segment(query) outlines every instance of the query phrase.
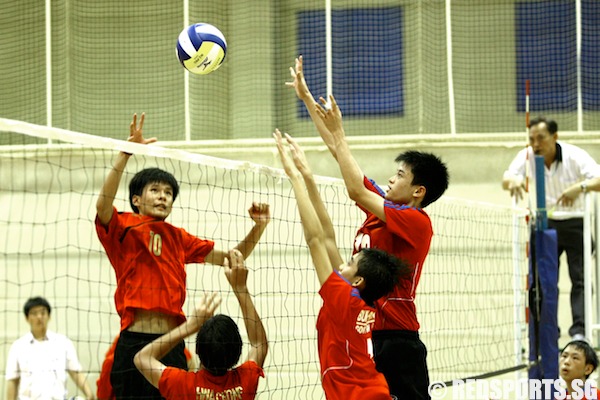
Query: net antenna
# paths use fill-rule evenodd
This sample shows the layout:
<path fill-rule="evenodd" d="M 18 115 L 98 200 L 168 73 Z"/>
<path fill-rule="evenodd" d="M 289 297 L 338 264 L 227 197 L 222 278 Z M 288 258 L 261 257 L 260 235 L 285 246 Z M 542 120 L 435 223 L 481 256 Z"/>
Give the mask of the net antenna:
<path fill-rule="evenodd" d="M 528 78 L 525 83 L 525 122 L 526 144 L 525 143 L 526 152 L 525 169 L 524 196 L 527 196 L 527 208 L 526 221 L 528 226 L 527 253 L 528 260 L 533 260 L 535 256 L 534 251 L 534 245 L 531 241 L 531 233 L 534 228 L 535 218 L 531 198 L 529 191 L 529 185 L 531 174 L 531 168 L 529 136 L 530 114 L 530 81 Z M 538 320 L 541 312 L 540 306 L 541 304 L 540 294 L 538 289 L 540 286 L 539 277 L 534 273 L 534 279 L 536 279 L 535 285 L 534 295 L 533 304 L 529 304 L 526 310 L 529 319 L 530 315 L 529 307 L 535 307 L 534 316 Z M 539 325 L 539 321 L 535 321 L 534 324 L 536 342 L 535 345 L 536 349 L 539 349 L 539 334 L 538 329 Z M 531 364 L 535 365 L 540 361 L 539 351 L 537 351 L 537 359 Z M 513 199 L 513 205 L 516 206 L 516 195 Z M 528 287 L 529 292 L 532 288 Z"/>
<path fill-rule="evenodd" d="M 519 293 L 522 283 L 520 280 L 521 272 L 521 268 L 518 260 L 522 251 L 520 246 L 521 240 L 519 227 L 521 218 L 525 217 L 525 223 L 527 227 L 525 240 L 526 248 L 527 265 L 529 265 L 529 260 L 532 256 L 531 231 L 533 229 L 531 213 L 532 213 L 531 196 L 529 196 L 529 179 L 531 172 L 529 156 L 529 138 L 530 108 L 529 104 L 530 92 L 530 81 L 528 78 L 525 83 L 525 127 L 526 137 L 525 148 L 526 152 L 524 190 L 527 197 L 528 203 L 525 215 L 516 212 L 518 209 L 518 200 L 516 195 L 512 197 L 513 219 L 513 241 L 514 275 L 514 290 L 515 314 L 514 318 L 515 322 L 515 338 L 514 345 L 515 363 L 518 364 L 522 361 L 521 344 L 524 337 L 527 337 L 527 326 L 519 324 L 519 313 L 525 311 L 527 325 L 529 323 L 530 312 L 529 308 L 531 305 L 527 299 L 523 304 Z M 540 304 L 538 297 L 532 306 L 536 307 Z M 537 307 L 535 315 L 539 315 L 540 310 Z M 528 286 L 529 277 L 526 280 Z"/>

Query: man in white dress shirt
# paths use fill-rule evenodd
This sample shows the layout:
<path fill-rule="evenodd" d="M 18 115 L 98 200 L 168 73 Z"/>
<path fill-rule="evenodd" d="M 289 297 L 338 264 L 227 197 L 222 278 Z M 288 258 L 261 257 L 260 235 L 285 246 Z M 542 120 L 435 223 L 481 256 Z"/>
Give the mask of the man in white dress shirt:
<path fill-rule="evenodd" d="M 87 399 L 94 399 L 95 397 L 87 382 L 73 344 L 66 336 L 48 330 L 48 323 L 50 319 L 51 307 L 47 300 L 41 297 L 35 297 L 28 299 L 24 306 L 25 317 L 31 328 L 30 332 L 13 343 L 9 351 L 6 368 L 6 400 L 18 400 L 36 399 L 45 400 L 65 399 L 67 395 L 66 384 L 66 378 L 67 372 Z"/>
<path fill-rule="evenodd" d="M 557 230 L 558 256 L 566 252 L 570 278 L 572 285 L 570 298 L 572 317 L 572 323 L 568 334 L 574 339 L 583 340 L 585 334 L 584 315 L 583 239 L 583 216 L 584 206 L 582 194 L 588 191 L 600 191 L 600 167 L 585 150 L 558 140 L 558 127 L 555 121 L 541 117 L 529 121 L 529 146 L 519 152 L 503 175 L 502 187 L 518 199 L 522 199 L 525 186 L 526 164 L 529 159 L 530 181 L 530 188 L 535 186 L 535 155 L 544 156 L 544 165 L 546 208 L 548 212 L 548 227 Z"/>

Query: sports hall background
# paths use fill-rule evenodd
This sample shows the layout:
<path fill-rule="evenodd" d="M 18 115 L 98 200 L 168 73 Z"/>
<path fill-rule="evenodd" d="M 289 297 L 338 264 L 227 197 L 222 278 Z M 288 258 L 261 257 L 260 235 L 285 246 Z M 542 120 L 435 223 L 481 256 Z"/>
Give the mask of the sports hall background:
<path fill-rule="evenodd" d="M 308 82 L 315 96 L 326 95 L 324 0 L 205 1 L 173 2 L 146 0 L 136 2 L 68 0 L 46 2 L 27 0 L 3 0 L 0 16 L 0 117 L 115 138 L 125 138 L 132 113 L 147 112 L 146 131 L 164 141 L 188 141 L 263 138 L 267 143 L 255 140 L 224 146 L 215 142 L 196 144 L 198 151 L 220 153 L 223 147 L 240 149 L 230 157 L 271 164 L 269 135 L 275 126 L 296 136 L 316 138 L 317 134 L 291 91 L 284 85 L 296 55 L 304 54 Z M 504 0 L 348 1 L 333 0 L 333 89 L 343 110 L 348 136 L 357 136 L 356 149 L 365 143 L 392 154 L 406 142 L 439 148 L 450 164 L 454 184 L 465 182 L 497 182 L 514 151 L 502 152 L 507 147 L 525 145 L 525 79 L 531 80 L 530 114 L 545 114 L 558 120 L 560 133 L 576 132 L 574 142 L 584 144 L 594 156 L 597 150 L 588 142 L 595 140 L 600 120 L 600 80 L 598 75 L 600 47 L 600 4 L 591 0 L 526 1 Z M 223 66 L 210 76 L 186 76 L 175 56 L 175 40 L 186 22 L 206 21 L 216 25 L 225 33 L 229 49 Z M 578 75 L 577 16 L 575 10 L 578 3 L 581 7 L 581 67 Z M 361 163 L 368 172 L 383 168 L 381 179 L 388 176 L 389 164 Z M 338 172 L 327 163 L 318 171 L 329 176 Z M 16 139 L 3 135 L 0 144 L 11 144 Z"/>
<path fill-rule="evenodd" d="M 270 136 L 275 127 L 302 138 L 316 174 L 339 177 L 339 171 L 291 91 L 284 84 L 297 54 L 305 56 L 308 83 L 316 96 L 326 94 L 324 1 L 300 0 L 190 0 L 186 15 L 183 2 L 62 0 L 58 1 L 0 0 L 0 117 L 115 138 L 126 138 L 132 113 L 146 112 L 145 132 L 167 145 L 222 157 L 279 167 Z M 393 160 L 398 152 L 410 147 L 438 153 L 449 166 L 452 180 L 448 195 L 510 206 L 510 197 L 499 188 L 502 173 L 516 152 L 525 145 L 524 80 L 531 79 L 531 115 L 543 114 L 558 120 L 560 137 L 584 148 L 600 161 L 599 121 L 600 97 L 600 4 L 591 0 L 521 1 L 507 0 L 333 1 L 333 88 L 345 116 L 345 125 L 354 153 L 366 174 L 383 183 L 394 170 Z M 187 22 L 208 22 L 220 28 L 228 40 L 228 50 L 224 65 L 211 75 L 186 77 L 175 56 L 175 42 L 187 16 Z M 25 332 L 25 324 L 5 318 L 0 318 L 0 334 L 7 345 Z M 565 332 L 569 322 L 568 305 L 569 279 L 561 268 L 560 322 Z M 1 133 L 0 145 L 15 145 L 38 141 Z M 581 5 L 581 47 L 578 47 L 576 4 Z M 5 299 L 5 308 L 21 308 L 24 299 Z"/>

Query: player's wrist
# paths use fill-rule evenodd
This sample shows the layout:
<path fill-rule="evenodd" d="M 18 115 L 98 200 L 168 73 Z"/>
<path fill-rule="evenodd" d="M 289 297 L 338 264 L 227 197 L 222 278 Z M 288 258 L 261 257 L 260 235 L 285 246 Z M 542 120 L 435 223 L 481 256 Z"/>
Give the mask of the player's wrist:
<path fill-rule="evenodd" d="M 202 312 L 190 316 L 187 321 L 188 325 L 186 332 L 189 336 L 190 335 L 196 332 L 203 324 L 208 318 Z"/>
<path fill-rule="evenodd" d="M 270 219 L 259 219 L 254 221 L 256 225 L 262 228 L 266 227 L 270 221 Z"/>
<path fill-rule="evenodd" d="M 300 99 L 308 105 L 310 105 L 312 106 L 315 102 L 311 92 L 307 90 L 308 91 L 302 91 L 299 95 Z"/>
<path fill-rule="evenodd" d="M 314 181 L 314 177 L 312 172 L 310 169 L 306 168 L 307 169 L 303 169 L 300 171 L 305 181 Z"/>

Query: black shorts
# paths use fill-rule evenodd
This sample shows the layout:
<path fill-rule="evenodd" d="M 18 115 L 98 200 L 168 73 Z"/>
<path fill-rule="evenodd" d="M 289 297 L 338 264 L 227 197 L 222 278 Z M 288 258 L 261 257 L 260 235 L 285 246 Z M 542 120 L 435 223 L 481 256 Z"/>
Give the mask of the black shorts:
<path fill-rule="evenodd" d="M 400 399 L 431 399 L 428 392 L 429 386 L 429 378 L 426 360 L 427 354 L 427 349 L 419 337 L 418 332 L 398 330 L 385 330 L 381 331 L 373 331 L 372 339 L 374 346 L 374 359 L 377 370 L 383 373 L 389 385 L 391 394 Z"/>
<path fill-rule="evenodd" d="M 162 399 L 160 393 L 139 371 L 135 366 L 133 361 L 135 354 L 146 345 L 162 335 L 160 334 L 151 334 L 122 331 L 119 338 L 115 349 L 113 366 L 110 377 L 111 384 L 114 392 L 117 399 Z M 182 341 L 161 360 L 165 365 L 172 366 L 187 370 L 187 363 L 184 352 L 184 342 Z"/>

